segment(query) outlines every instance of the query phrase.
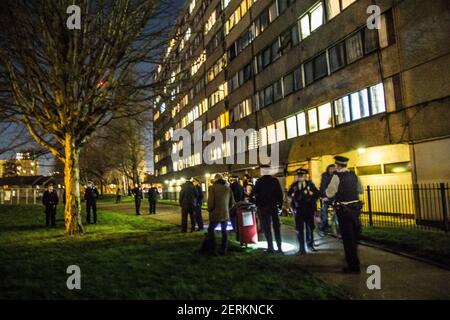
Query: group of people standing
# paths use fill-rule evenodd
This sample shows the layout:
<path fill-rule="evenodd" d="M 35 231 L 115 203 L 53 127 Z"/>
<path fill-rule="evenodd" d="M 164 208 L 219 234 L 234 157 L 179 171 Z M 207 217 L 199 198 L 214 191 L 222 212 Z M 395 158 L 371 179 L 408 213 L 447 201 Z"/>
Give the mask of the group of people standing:
<path fill-rule="evenodd" d="M 136 215 L 141 215 L 141 203 L 144 198 L 144 190 L 143 190 L 141 185 L 137 183 L 136 183 L 134 187 L 131 191 L 131 195 L 134 197 L 135 209 Z M 149 204 L 149 215 L 156 214 L 156 206 L 157 200 L 159 196 L 159 192 L 155 185 L 151 184 L 150 188 L 147 191 L 147 196 Z"/>
<path fill-rule="evenodd" d="M 47 227 L 51 226 L 54 227 L 56 226 L 56 210 L 59 203 L 59 196 L 52 183 L 47 184 L 47 190 L 43 192 L 42 202 L 45 208 L 46 224 Z M 93 223 L 96 224 L 97 222 L 97 208 L 96 203 L 99 197 L 99 193 L 92 181 L 89 181 L 86 187 L 84 192 L 83 199 L 86 203 L 86 223 L 89 224 Z M 64 205 L 65 203 L 65 189 L 62 196 Z M 91 211 L 92 215 L 93 220 L 91 220 Z"/>
<path fill-rule="evenodd" d="M 360 264 L 357 252 L 357 245 L 361 229 L 359 219 L 361 207 L 359 196 L 362 191 L 361 183 L 355 173 L 347 168 L 349 159 L 341 156 L 335 156 L 335 164 L 328 166 L 326 172 L 322 173 L 321 184 L 318 189 L 310 178 L 308 170 L 302 169 L 297 170 L 297 177 L 287 191 L 287 195 L 290 200 L 290 205 L 295 217 L 295 225 L 299 246 L 298 255 L 304 255 L 308 251 L 312 252 L 317 251 L 314 240 L 315 216 L 319 199 L 321 203 L 319 233 L 323 237 L 329 230 L 328 211 L 331 206 L 337 219 L 344 246 L 347 265 L 342 271 L 346 273 L 360 273 Z M 284 194 L 281 186 L 277 178 L 271 175 L 264 175 L 257 180 L 253 187 L 252 179 L 248 175 L 244 176 L 242 185 L 237 176 L 231 176 L 228 183 L 221 174 L 216 174 L 208 191 L 207 208 L 210 222 L 207 235 L 210 251 L 215 254 L 226 254 L 228 238 L 227 224 L 230 219 L 232 226 L 236 230 L 236 219 L 232 209 L 235 203 L 244 202 L 250 202 L 256 204 L 261 226 L 268 244 L 267 253 L 277 252 L 282 253 L 282 239 L 279 215 L 282 209 Z M 195 223 L 200 219 L 202 227 L 201 208 L 203 194 L 198 182 L 194 178 L 193 181 L 188 181 L 183 185 L 180 195 L 180 204 L 182 208 L 182 231 L 187 232 L 187 217 L 191 216 L 191 231 L 195 231 Z M 217 253 L 214 231 L 221 224 L 222 236 L 221 247 Z M 275 235 L 276 250 L 273 244 L 272 227 Z"/>

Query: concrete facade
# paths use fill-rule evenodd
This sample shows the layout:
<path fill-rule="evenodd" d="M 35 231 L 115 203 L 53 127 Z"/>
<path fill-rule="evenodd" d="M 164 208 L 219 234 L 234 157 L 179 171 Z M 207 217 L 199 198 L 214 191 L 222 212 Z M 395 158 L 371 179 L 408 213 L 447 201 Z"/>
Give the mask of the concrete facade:
<path fill-rule="evenodd" d="M 233 90 L 228 89 L 225 97 L 202 114 L 194 117 L 203 124 L 204 131 L 210 122 L 225 113 L 229 112 L 246 98 L 250 98 L 252 109 L 249 114 L 218 129 L 236 128 L 260 130 L 281 121 L 287 136 L 291 117 L 302 112 L 306 114 L 306 132 L 290 138 L 284 137 L 279 141 L 281 165 L 287 185 L 291 182 L 296 168 L 303 167 L 310 169 L 311 175 L 316 182 L 335 154 L 347 154 L 351 159 L 350 167 L 356 168 L 365 184 L 382 184 L 436 182 L 450 182 L 450 125 L 448 119 L 450 107 L 450 3 L 445 0 L 434 0 L 432 6 L 428 1 L 410 0 L 368 0 L 320 1 L 314 0 L 276 1 L 276 17 L 263 31 L 256 35 L 251 43 L 231 59 L 229 47 L 245 33 L 275 0 L 247 1 L 252 4 L 238 22 L 211 53 L 206 55 L 206 59 L 194 76 L 189 72 L 192 63 L 221 29 L 242 1 L 230 0 L 209 32 L 205 33 L 205 24 L 216 6 L 225 6 L 220 0 L 210 1 L 203 13 L 201 0 L 196 0 L 194 9 L 189 15 L 189 0 L 184 13 L 188 22 L 181 25 L 182 35 L 189 27 L 192 34 L 178 55 L 183 58 L 198 31 L 204 35 L 202 41 L 187 61 L 182 60 L 180 69 L 188 73 L 183 81 L 175 82 L 178 86 L 176 98 L 157 101 L 154 125 L 155 177 L 160 182 L 195 176 L 203 179 L 206 173 L 250 173 L 258 176 L 258 165 L 195 164 L 191 163 L 175 170 L 170 156 L 173 146 L 169 133 L 179 127 L 193 131 L 193 123 L 181 125 L 182 118 L 229 80 L 249 62 L 252 67 L 251 77 Z M 290 27 L 298 29 L 298 44 L 292 44 L 280 51 L 280 56 L 261 70 L 258 66 L 258 54 L 277 39 L 282 46 L 281 36 Z M 369 33 L 366 26 L 368 17 L 367 8 L 375 3 L 381 10 L 381 29 L 376 32 L 376 39 L 369 44 Z M 305 38 L 302 23 L 318 4 L 323 7 L 323 21 Z M 261 106 L 259 93 L 279 79 L 283 96 L 277 101 Z M 211 81 L 205 80 L 209 68 L 225 55 L 228 61 L 226 67 Z M 340 122 L 337 107 L 341 98 L 351 104 L 351 120 Z M 289 73 L 300 69 L 301 79 L 300 89 L 287 93 Z M 343 65 L 335 71 L 332 67 L 334 47 L 343 42 Z M 322 54 L 326 57 L 326 73 L 309 82 L 308 75 L 310 65 L 314 74 L 321 70 Z M 374 95 L 376 85 L 382 89 L 382 111 L 374 112 L 374 105 L 381 95 Z M 330 3 L 340 5 L 340 12 L 330 19 Z M 196 95 L 188 91 L 202 80 L 206 84 Z M 178 67 L 165 68 L 157 75 L 161 78 Z M 367 116 L 355 116 L 355 111 L 360 112 L 367 102 Z M 320 123 L 327 111 L 331 109 L 331 118 Z M 197 25 L 193 25 L 194 16 L 204 14 Z M 324 106 L 324 113 L 310 111 L 319 106 Z M 285 11 L 281 12 L 282 3 L 292 3 Z M 361 103 L 360 110 L 354 110 L 356 103 Z M 310 28 L 317 22 L 310 18 Z M 264 95 L 275 100 L 275 94 Z M 160 107 L 164 100 L 165 111 Z M 263 143 L 259 135 L 259 147 Z M 298 117 L 295 124 L 300 128 Z M 181 108 L 179 101 L 185 99 Z"/>

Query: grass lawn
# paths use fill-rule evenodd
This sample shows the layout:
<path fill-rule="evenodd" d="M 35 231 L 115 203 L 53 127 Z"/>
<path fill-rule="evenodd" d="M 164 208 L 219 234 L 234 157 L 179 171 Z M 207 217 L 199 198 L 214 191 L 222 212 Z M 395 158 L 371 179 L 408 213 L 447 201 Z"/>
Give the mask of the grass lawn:
<path fill-rule="evenodd" d="M 363 239 L 390 247 L 390 248 L 399 250 L 430 259 L 450 266 L 450 234 L 441 231 L 423 230 L 419 230 L 403 228 L 389 228 L 367 227 L 363 229 Z"/>
<path fill-rule="evenodd" d="M 122 298 L 129 299 L 340 299 L 346 297 L 341 289 L 326 284 L 299 268 L 296 256 L 267 255 L 260 250 L 243 252 L 233 245 L 228 256 L 222 257 L 209 257 L 197 253 L 203 234 L 180 234 L 176 226 L 159 222 L 147 217 L 100 211 L 98 215 L 99 225 L 88 225 L 86 234 L 77 238 L 68 238 L 64 235 L 62 213 L 58 211 L 57 229 L 45 229 L 44 224 L 44 215 L 40 206 L 0 206 L 0 299 L 118 299 Z M 76 264 L 81 268 L 81 290 L 70 291 L 66 288 L 67 266 Z"/>

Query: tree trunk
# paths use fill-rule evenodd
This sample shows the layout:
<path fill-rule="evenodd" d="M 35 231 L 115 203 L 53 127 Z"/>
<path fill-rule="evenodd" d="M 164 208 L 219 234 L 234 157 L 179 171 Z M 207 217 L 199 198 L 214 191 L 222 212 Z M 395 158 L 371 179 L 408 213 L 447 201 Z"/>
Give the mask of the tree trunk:
<path fill-rule="evenodd" d="M 65 157 L 64 176 L 66 193 L 65 216 L 66 235 L 77 235 L 83 232 L 81 213 L 80 184 L 79 157 L 80 149 L 75 146 L 73 134 L 67 133 L 65 139 Z"/>

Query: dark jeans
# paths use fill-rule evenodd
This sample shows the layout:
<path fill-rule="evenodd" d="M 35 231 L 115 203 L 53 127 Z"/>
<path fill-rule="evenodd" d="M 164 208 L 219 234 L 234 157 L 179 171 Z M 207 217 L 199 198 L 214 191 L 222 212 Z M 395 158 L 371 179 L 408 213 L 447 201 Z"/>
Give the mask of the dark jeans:
<path fill-rule="evenodd" d="M 194 231 L 195 229 L 195 225 L 194 212 L 195 208 L 193 207 L 184 207 L 186 208 L 182 208 L 182 232 L 187 232 L 187 225 L 188 215 L 191 223 L 191 231 Z"/>
<path fill-rule="evenodd" d="M 149 214 L 156 214 L 156 201 L 149 201 Z"/>
<path fill-rule="evenodd" d="M 360 210 L 346 210 L 341 207 L 337 207 L 337 215 L 344 248 L 346 260 L 349 268 L 353 270 L 359 270 L 360 266 L 360 262 L 358 256 L 357 250 L 358 242 L 361 232 L 361 226 L 359 218 Z"/>
<path fill-rule="evenodd" d="M 96 223 L 97 221 L 97 212 L 96 203 L 95 201 L 91 202 L 87 201 L 86 204 L 86 210 L 87 214 L 86 217 L 86 221 L 87 223 L 91 223 L 91 208 L 93 212 L 93 222 Z"/>
<path fill-rule="evenodd" d="M 297 234 L 299 245 L 299 251 L 305 252 L 305 232 L 306 234 L 306 243 L 310 248 L 314 247 L 314 234 L 313 232 L 315 227 L 314 222 L 314 210 L 310 209 L 306 210 L 296 209 L 295 218 L 295 222 Z"/>
<path fill-rule="evenodd" d="M 208 227 L 208 236 L 210 243 L 210 247 L 213 252 L 216 248 L 215 229 L 220 223 L 221 227 L 222 238 L 221 241 L 221 249 L 222 253 L 226 253 L 228 240 L 228 236 L 227 227 L 228 221 L 223 221 L 221 222 L 210 222 L 209 226 Z"/>
<path fill-rule="evenodd" d="M 195 220 L 198 226 L 198 230 L 203 230 L 204 228 L 204 226 L 202 214 L 202 210 L 201 205 L 195 207 Z"/>
<path fill-rule="evenodd" d="M 140 215 L 141 199 L 136 197 L 135 198 L 135 205 L 136 215 Z"/>
<path fill-rule="evenodd" d="M 122 202 L 121 201 L 121 195 L 117 195 L 116 198 L 116 203 Z"/>
<path fill-rule="evenodd" d="M 273 227 L 278 250 L 282 250 L 281 243 L 281 239 L 280 222 L 278 212 L 278 208 L 275 206 L 264 206 L 259 208 L 261 218 L 261 222 L 265 237 L 268 244 L 268 251 L 274 251 L 272 233 L 271 228 L 273 223 Z"/>
<path fill-rule="evenodd" d="M 56 206 L 54 205 L 49 205 L 51 206 L 46 206 L 45 212 L 46 218 L 46 226 L 50 226 L 50 222 L 52 227 L 56 225 Z"/>
<path fill-rule="evenodd" d="M 235 214 L 231 215 L 230 213 L 230 221 L 233 229 L 233 232 L 237 233 L 236 234 L 236 240 L 239 241 L 239 232 L 237 224 L 237 215 Z"/>
<path fill-rule="evenodd" d="M 329 227 L 328 218 L 328 211 L 329 207 L 333 207 L 332 206 L 331 202 L 327 201 L 322 201 L 321 211 L 321 221 L 319 226 L 319 230 L 323 232 L 326 232 Z"/>

